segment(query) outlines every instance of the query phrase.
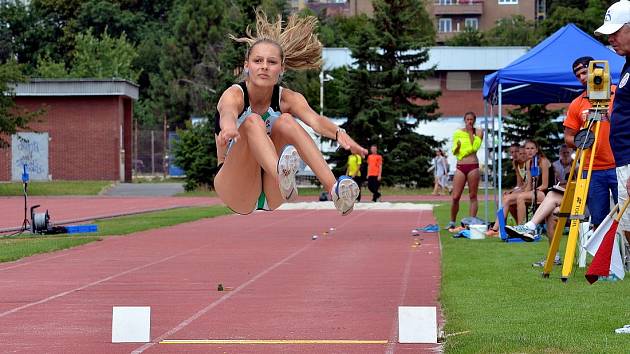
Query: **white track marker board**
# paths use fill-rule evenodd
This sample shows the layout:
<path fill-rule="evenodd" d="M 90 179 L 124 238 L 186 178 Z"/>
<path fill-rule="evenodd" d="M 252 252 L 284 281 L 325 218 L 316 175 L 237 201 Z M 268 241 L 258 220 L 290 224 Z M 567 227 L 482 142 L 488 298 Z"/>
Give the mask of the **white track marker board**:
<path fill-rule="evenodd" d="M 437 343 L 437 326 L 436 307 L 432 306 L 398 306 L 399 332 L 399 343 Z"/>
<path fill-rule="evenodd" d="M 114 306 L 112 314 L 112 343 L 145 343 L 150 342 L 150 307 L 118 307 Z"/>

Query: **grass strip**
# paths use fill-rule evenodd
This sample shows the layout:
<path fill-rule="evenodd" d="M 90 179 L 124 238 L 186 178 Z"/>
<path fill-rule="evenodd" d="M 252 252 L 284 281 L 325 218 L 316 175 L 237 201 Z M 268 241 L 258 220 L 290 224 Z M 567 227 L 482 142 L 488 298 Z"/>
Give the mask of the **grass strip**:
<path fill-rule="evenodd" d="M 98 233 L 76 234 L 44 235 L 23 235 L 0 238 L 0 262 L 13 261 L 36 254 L 56 251 L 73 247 L 100 240 L 105 236 L 122 235 L 195 221 L 201 219 L 231 214 L 230 210 L 223 206 L 211 206 L 207 207 L 192 207 L 172 209 L 150 213 L 97 220 L 93 223 L 98 225 Z"/>
<path fill-rule="evenodd" d="M 39 182 L 32 181 L 28 185 L 28 189 L 27 191 L 29 196 L 47 196 L 70 195 L 98 195 L 102 190 L 111 185 L 111 181 L 61 181 Z M 0 183 L 0 196 L 23 196 L 23 183 L 12 182 L 10 183 Z"/>
<path fill-rule="evenodd" d="M 46 253 L 69 248 L 100 240 L 100 238 L 95 237 L 43 236 L 32 236 L 28 237 L 20 236 L 20 237 L 0 239 L 0 262 L 8 262 L 17 260 L 22 258 L 41 253 Z"/>
<path fill-rule="evenodd" d="M 137 232 L 180 224 L 206 218 L 211 218 L 233 213 L 227 207 L 219 205 L 204 207 L 194 207 L 178 208 L 161 211 L 105 219 L 95 220 L 94 224 L 98 225 L 98 232 L 84 235 L 102 236 L 123 235 Z"/>
<path fill-rule="evenodd" d="M 545 256 L 548 249 L 547 240 L 531 243 L 505 243 L 495 238 L 482 240 L 455 239 L 446 230 L 440 230 L 442 246 L 442 279 L 440 300 L 446 316 L 445 333 L 463 333 L 458 335 L 448 336 L 445 346 L 445 353 L 617 353 L 628 352 L 630 339 L 628 335 L 615 334 L 614 330 L 630 322 L 629 281 L 606 282 L 600 281 L 590 286 L 584 278 L 585 268 L 574 267 L 574 274 L 570 276 L 567 284 L 560 281 L 561 266 L 554 266 L 549 280 L 541 277 L 542 268 L 534 268 L 530 265 Z M 433 209 L 439 225 L 445 225 L 449 219 L 450 204 L 445 203 Z M 467 203 L 462 203 L 460 217 L 468 214 Z M 561 257 L 565 253 L 566 235 L 560 247 Z M 484 209 L 481 202 L 479 211 Z"/>

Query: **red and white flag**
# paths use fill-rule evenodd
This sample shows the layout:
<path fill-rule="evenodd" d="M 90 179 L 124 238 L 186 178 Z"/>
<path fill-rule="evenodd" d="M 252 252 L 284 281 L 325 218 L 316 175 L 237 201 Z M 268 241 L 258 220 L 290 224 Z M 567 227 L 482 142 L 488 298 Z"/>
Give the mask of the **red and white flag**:
<path fill-rule="evenodd" d="M 614 207 L 613 209 L 595 231 L 585 246 L 587 252 L 594 256 L 594 257 L 585 275 L 586 278 L 591 284 L 598 280 L 600 276 L 609 276 L 611 273 L 620 279 L 624 279 L 625 273 L 619 245 L 621 239 L 617 235 L 618 221 L 626 209 L 630 200 L 628 199 L 617 215 L 619 204 Z"/>

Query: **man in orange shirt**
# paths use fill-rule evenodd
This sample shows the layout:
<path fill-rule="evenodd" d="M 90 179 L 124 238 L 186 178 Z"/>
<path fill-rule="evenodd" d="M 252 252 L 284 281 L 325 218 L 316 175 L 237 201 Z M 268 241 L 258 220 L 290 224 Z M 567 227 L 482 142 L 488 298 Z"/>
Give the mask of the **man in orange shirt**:
<path fill-rule="evenodd" d="M 611 85 L 611 100 L 608 115 L 604 114 L 600 126 L 587 199 L 587 204 L 591 217 L 591 223 L 596 227 L 602 222 L 610 210 L 610 194 L 611 192 L 615 203 L 617 203 L 618 190 L 617 185 L 616 167 L 609 140 L 610 130 L 609 114 L 616 87 Z M 591 106 L 585 90 L 582 94 L 573 100 L 569 106 L 564 124 L 564 139 L 568 147 L 576 148 L 574 140 L 576 134 L 581 129 L 588 114 L 588 110 Z M 582 57 L 575 60 L 572 67 L 574 73 L 579 81 L 586 87 L 588 76 L 588 66 L 590 61 L 595 59 L 591 57 Z M 585 162 L 590 161 L 590 151 L 585 156 Z"/>
<path fill-rule="evenodd" d="M 375 202 L 379 201 L 381 194 L 379 191 L 382 171 L 382 166 L 383 160 L 382 156 L 377 153 L 377 146 L 373 144 L 370 148 L 370 153 L 367 158 L 368 170 L 367 176 L 368 180 L 368 188 L 373 194 L 372 201 Z"/>

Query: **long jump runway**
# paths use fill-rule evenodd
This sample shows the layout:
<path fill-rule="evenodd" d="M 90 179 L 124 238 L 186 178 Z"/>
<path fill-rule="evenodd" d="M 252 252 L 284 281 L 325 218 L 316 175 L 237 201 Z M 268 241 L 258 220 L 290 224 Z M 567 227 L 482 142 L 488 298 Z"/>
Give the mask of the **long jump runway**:
<path fill-rule="evenodd" d="M 232 215 L 119 237 L 113 237 L 72 249 L 0 264 L 0 352 L 43 353 L 171 353 L 180 352 L 253 353 L 418 353 L 440 351 L 437 344 L 398 344 L 397 306 L 437 306 L 440 277 L 440 251 L 438 235 L 432 232 L 412 238 L 410 229 L 434 221 L 430 210 L 401 211 L 357 210 L 346 218 L 331 210 L 292 210 L 256 213 L 248 216 Z M 111 344 L 112 306 L 151 306 L 151 343 Z M 218 284 L 231 291 L 217 291 Z"/>

